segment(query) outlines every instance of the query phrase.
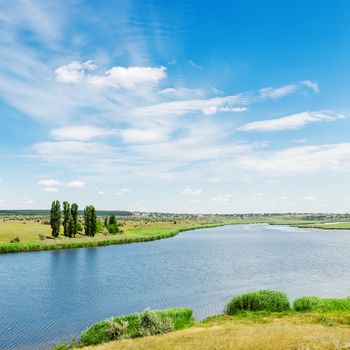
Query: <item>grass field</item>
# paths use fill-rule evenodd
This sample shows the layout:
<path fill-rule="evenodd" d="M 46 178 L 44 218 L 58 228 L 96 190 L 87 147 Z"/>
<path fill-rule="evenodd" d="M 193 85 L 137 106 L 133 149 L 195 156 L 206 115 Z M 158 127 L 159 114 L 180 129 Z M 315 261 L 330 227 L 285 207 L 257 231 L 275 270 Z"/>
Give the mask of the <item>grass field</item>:
<path fill-rule="evenodd" d="M 336 313 L 301 313 L 289 312 L 284 314 L 273 314 L 267 315 L 256 313 L 243 316 L 221 316 L 199 324 L 191 328 L 157 336 L 153 336 L 136 339 L 129 339 L 111 342 L 101 345 L 82 348 L 86 350 L 189 350 L 232 350 L 236 349 L 259 350 L 277 349 L 306 350 L 326 349 L 339 350 L 350 349 L 350 312 Z"/>
<path fill-rule="evenodd" d="M 205 218 L 163 219 L 121 218 L 117 221 L 121 224 L 122 233 L 114 235 L 107 234 L 107 229 L 97 234 L 92 238 L 81 234 L 73 238 L 68 238 L 62 235 L 55 239 L 51 238 L 51 226 L 43 223 L 49 218 L 37 218 L 0 218 L 0 253 L 4 253 L 68 248 L 89 247 L 112 244 L 117 244 L 146 241 L 171 237 L 182 231 L 223 225 L 236 222 L 215 218 L 211 219 Z M 12 243 L 9 241 L 16 236 L 20 239 L 20 243 Z M 38 235 L 43 235 L 44 239 L 40 239 Z M 242 223 L 245 221 L 236 221 Z M 61 227 L 61 234 L 63 230 Z"/>

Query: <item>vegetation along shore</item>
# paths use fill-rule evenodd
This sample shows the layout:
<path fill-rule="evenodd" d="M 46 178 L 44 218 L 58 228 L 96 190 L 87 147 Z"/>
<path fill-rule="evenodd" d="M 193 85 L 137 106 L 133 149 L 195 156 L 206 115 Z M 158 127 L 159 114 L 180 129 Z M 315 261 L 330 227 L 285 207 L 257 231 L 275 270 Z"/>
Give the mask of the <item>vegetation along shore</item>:
<path fill-rule="evenodd" d="M 8 253 L 101 246 L 115 244 L 120 244 L 149 241 L 172 237 L 183 231 L 233 224 L 247 224 L 266 223 L 274 225 L 287 225 L 300 228 L 337 229 L 350 229 L 350 216 L 345 214 L 246 214 L 224 215 L 208 215 L 151 213 L 103 211 L 97 211 L 93 206 L 87 206 L 83 211 L 79 211 L 78 205 L 74 203 L 63 202 L 62 208 L 59 202 L 53 201 L 51 211 L 44 210 L 24 211 L 0 211 L 0 253 Z"/>
<path fill-rule="evenodd" d="M 209 349 L 289 349 L 349 349 L 350 329 L 350 298 L 323 298 L 312 296 L 306 296 L 298 298 L 291 304 L 286 294 L 277 291 L 261 290 L 261 291 L 245 293 L 234 297 L 227 303 L 224 314 L 211 317 L 198 323 L 194 322 L 191 309 L 147 310 L 141 313 L 122 317 L 112 318 L 96 323 L 81 333 L 80 337 L 68 344 L 62 343 L 55 346 L 54 350 L 66 350 L 78 348 L 96 350 L 127 350 L 132 349 L 149 350 L 192 349 L 196 350 Z"/>

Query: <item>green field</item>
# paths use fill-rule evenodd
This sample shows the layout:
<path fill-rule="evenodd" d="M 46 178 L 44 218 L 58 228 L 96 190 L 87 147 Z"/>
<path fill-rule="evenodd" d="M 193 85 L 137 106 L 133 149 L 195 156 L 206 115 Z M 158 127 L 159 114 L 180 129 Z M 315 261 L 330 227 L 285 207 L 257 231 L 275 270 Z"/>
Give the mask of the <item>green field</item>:
<path fill-rule="evenodd" d="M 62 235 L 63 229 L 61 227 L 61 235 L 54 239 L 51 235 L 51 230 L 50 225 L 46 224 L 48 217 L 29 217 L 25 218 L 11 217 L 4 217 L 0 219 L 0 253 L 5 253 L 68 248 L 91 247 L 112 244 L 117 244 L 147 241 L 171 237 L 182 231 L 217 226 L 236 222 L 221 218 L 195 218 L 147 219 L 135 217 L 131 218 L 118 218 L 118 222 L 122 231 L 120 234 L 110 235 L 105 228 L 102 232 L 97 233 L 95 237 L 88 237 L 82 234 L 77 235 L 75 238 L 69 238 Z M 18 237 L 20 241 L 12 243 L 10 242 L 14 237 Z M 244 222 L 238 220 L 237 223 Z"/>

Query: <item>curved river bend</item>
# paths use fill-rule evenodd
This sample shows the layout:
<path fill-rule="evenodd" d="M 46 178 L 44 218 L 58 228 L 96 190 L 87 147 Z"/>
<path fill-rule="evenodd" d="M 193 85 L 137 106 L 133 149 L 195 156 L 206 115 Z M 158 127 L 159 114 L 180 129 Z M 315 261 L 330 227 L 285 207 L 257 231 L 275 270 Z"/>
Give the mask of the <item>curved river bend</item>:
<path fill-rule="evenodd" d="M 283 226 L 253 225 L 234 225 L 215 228 L 184 232 L 173 238 L 152 242 L 81 249 L 0 255 L 0 349 L 48 349 L 54 344 L 78 334 L 85 328 L 93 323 L 111 316 L 143 311 L 146 307 L 157 308 L 184 306 L 193 308 L 197 319 L 222 312 L 225 304 L 230 297 L 238 293 L 265 288 L 286 291 L 291 299 L 301 295 L 346 296 L 350 294 L 350 232 L 291 228 Z"/>

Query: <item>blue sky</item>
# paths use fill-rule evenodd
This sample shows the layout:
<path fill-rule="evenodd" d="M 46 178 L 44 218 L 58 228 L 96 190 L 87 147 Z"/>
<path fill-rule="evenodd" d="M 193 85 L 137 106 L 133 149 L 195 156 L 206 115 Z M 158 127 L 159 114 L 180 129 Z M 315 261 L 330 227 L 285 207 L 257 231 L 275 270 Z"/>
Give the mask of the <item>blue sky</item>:
<path fill-rule="evenodd" d="M 0 158 L 0 208 L 48 208 L 53 199 L 76 201 L 81 205 L 93 204 L 99 209 L 118 209 L 152 211 L 210 213 L 263 212 L 347 212 L 350 207 L 349 65 L 350 59 L 350 3 L 346 1 L 252 1 L 159 1 L 15 0 L 0 2 Z"/>

